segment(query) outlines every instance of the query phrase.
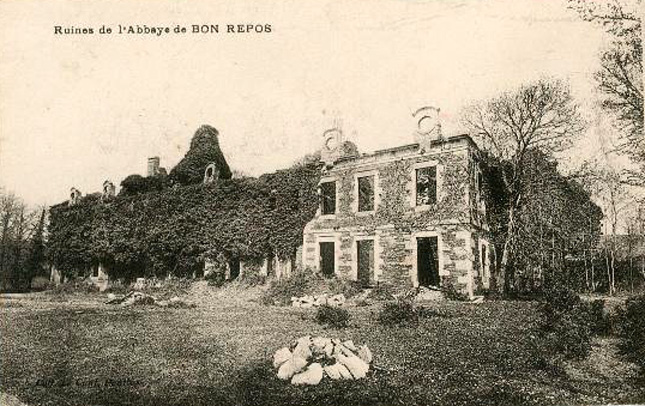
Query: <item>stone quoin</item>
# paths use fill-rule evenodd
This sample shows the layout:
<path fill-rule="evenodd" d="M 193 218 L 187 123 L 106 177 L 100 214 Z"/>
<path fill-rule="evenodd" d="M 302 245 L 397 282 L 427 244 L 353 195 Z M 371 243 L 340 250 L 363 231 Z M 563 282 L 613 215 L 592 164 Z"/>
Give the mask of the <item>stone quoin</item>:
<path fill-rule="evenodd" d="M 489 289 L 494 252 L 489 236 L 479 163 L 480 150 L 468 135 L 444 136 L 441 131 L 439 108 L 423 107 L 413 114 L 417 125 L 413 144 L 382 150 L 369 154 L 360 154 L 354 144 L 343 139 L 342 131 L 335 129 L 324 132 L 321 156 L 324 166 L 319 186 L 320 206 L 315 216 L 304 228 L 303 265 L 326 276 L 357 280 L 368 286 L 384 283 L 407 289 L 420 286 L 442 289 L 453 289 L 472 298 L 479 288 Z"/>

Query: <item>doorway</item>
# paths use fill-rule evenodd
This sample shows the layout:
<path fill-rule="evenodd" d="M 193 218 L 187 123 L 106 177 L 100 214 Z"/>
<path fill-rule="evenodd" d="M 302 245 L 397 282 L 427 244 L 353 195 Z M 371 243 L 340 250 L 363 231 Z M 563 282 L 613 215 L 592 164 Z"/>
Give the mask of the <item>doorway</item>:
<path fill-rule="evenodd" d="M 335 242 L 319 242 L 320 252 L 320 267 L 322 274 L 326 277 L 330 277 L 334 276 L 335 272 Z"/>
<path fill-rule="evenodd" d="M 373 284 L 374 266 L 374 240 L 357 240 L 357 279 L 362 286 L 369 286 Z"/>
<path fill-rule="evenodd" d="M 229 280 L 234 280 L 239 277 L 240 273 L 240 261 L 238 260 L 230 260 L 228 264 L 229 266 Z"/>
<path fill-rule="evenodd" d="M 439 287 L 440 283 L 439 273 L 438 250 L 438 237 L 419 237 L 417 240 L 417 271 L 418 281 L 420 286 L 430 286 Z"/>

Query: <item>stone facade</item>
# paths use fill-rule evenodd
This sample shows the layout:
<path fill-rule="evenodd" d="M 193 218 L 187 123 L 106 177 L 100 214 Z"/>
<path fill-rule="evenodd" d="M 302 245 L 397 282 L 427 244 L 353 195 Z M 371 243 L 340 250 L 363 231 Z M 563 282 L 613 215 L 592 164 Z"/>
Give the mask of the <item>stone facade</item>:
<path fill-rule="evenodd" d="M 435 136 L 422 142 L 362 155 L 340 156 L 333 163 L 327 162 L 321 178 L 321 205 L 314 219 L 305 226 L 302 265 L 317 272 L 330 274 L 333 265 L 333 275 L 354 280 L 360 279 L 369 284 L 386 283 L 403 288 L 422 285 L 434 286 L 443 289 L 452 288 L 471 297 L 478 291 L 489 287 L 491 266 L 494 262 L 494 253 L 488 241 L 488 230 L 485 220 L 485 206 L 481 190 L 482 179 L 478 164 L 479 149 L 469 136 L 461 135 L 444 138 L 436 128 L 424 132 Z M 418 178 L 427 173 L 434 177 L 434 190 L 420 189 Z M 359 178 L 366 178 L 367 191 L 359 197 Z M 331 184 L 335 184 L 335 202 L 323 202 L 332 199 Z M 373 198 L 364 205 L 367 209 L 361 209 L 358 201 Z M 419 193 L 427 193 L 428 199 L 420 198 Z"/>

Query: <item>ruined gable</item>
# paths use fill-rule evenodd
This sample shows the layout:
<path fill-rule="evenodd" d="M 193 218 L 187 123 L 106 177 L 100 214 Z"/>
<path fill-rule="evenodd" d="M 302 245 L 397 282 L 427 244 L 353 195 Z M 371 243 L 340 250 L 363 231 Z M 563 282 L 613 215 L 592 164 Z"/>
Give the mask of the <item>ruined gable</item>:
<path fill-rule="evenodd" d="M 195 133 L 191 141 L 190 149 L 182 159 L 171 171 L 169 175 L 173 182 L 183 185 L 197 184 L 204 182 L 208 183 L 215 180 L 215 174 L 217 179 L 230 179 L 232 175 L 230 168 L 221 150 L 218 139 L 219 135 L 218 131 L 213 127 L 206 125 L 202 125 Z"/>

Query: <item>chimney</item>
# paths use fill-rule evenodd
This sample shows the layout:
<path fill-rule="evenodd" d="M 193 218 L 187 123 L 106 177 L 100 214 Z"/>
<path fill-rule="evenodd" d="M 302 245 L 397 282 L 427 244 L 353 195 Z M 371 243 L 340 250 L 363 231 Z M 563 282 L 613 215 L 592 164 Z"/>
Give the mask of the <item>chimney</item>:
<path fill-rule="evenodd" d="M 150 157 L 148 159 L 147 172 L 147 176 L 155 176 L 159 174 L 160 172 L 160 158 L 158 157 Z"/>

